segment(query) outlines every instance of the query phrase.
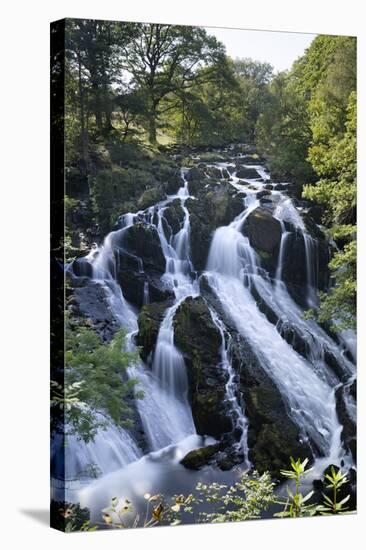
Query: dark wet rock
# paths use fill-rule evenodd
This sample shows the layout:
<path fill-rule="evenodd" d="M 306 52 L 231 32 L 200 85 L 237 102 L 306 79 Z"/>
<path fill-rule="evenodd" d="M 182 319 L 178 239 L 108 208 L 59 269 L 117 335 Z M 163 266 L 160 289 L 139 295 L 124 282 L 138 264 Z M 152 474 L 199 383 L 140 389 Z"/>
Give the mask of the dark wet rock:
<path fill-rule="evenodd" d="M 266 196 L 270 196 L 271 195 L 271 191 L 266 189 L 260 190 L 262 191 L 257 192 L 256 197 L 258 199 L 260 199 Z"/>
<path fill-rule="evenodd" d="M 127 250 L 129 252 L 141 258 L 144 268 L 151 268 L 159 272 L 163 273 L 165 272 L 166 262 L 162 251 L 159 237 L 155 226 L 146 224 L 139 222 L 126 229 L 123 236 L 123 245 Z"/>
<path fill-rule="evenodd" d="M 147 284 L 149 302 L 162 302 L 174 297 L 174 293 L 162 282 L 160 273 L 154 273 L 152 272 L 146 273 L 138 271 L 138 266 L 134 269 L 128 268 L 124 268 L 125 262 L 120 262 L 119 268 L 117 274 L 117 280 L 121 287 L 124 296 L 127 301 L 140 308 L 144 305 L 145 284 Z"/>
<path fill-rule="evenodd" d="M 238 215 L 243 211 L 243 194 L 238 193 L 231 185 L 223 181 L 219 185 L 214 185 L 198 195 L 196 199 L 187 199 L 186 205 L 190 213 L 191 239 L 191 258 L 195 269 L 198 271 L 204 270 L 206 265 L 208 255 L 213 233 L 216 228 L 223 225 L 227 225 Z"/>
<path fill-rule="evenodd" d="M 244 458 L 243 454 L 233 445 L 232 437 L 225 435 L 218 443 L 195 449 L 190 452 L 181 460 L 181 464 L 185 466 L 187 469 L 198 470 L 207 465 L 213 465 L 224 471 L 232 469 L 235 465 L 243 462 Z"/>
<path fill-rule="evenodd" d="M 178 190 L 184 185 L 183 179 L 178 172 L 171 177 L 170 178 L 164 185 L 166 193 L 169 195 L 172 195 L 177 194 Z"/>
<path fill-rule="evenodd" d="M 143 307 L 138 318 L 138 328 L 139 330 L 136 339 L 136 344 L 141 347 L 141 356 L 145 362 L 149 360 L 155 347 L 160 325 L 165 315 L 168 308 L 173 304 L 173 300 L 168 300 L 164 302 L 148 304 Z"/>
<path fill-rule="evenodd" d="M 222 174 L 221 170 L 218 167 L 212 166 L 208 167 L 207 166 L 206 172 L 209 176 L 215 179 L 220 179 L 222 178 Z"/>
<path fill-rule="evenodd" d="M 187 171 L 186 176 L 185 175 L 188 185 L 189 191 L 191 195 L 196 195 L 200 189 L 202 189 L 206 183 L 205 180 L 205 171 L 196 167 L 193 167 Z"/>
<path fill-rule="evenodd" d="M 248 168 L 243 166 L 239 166 L 241 167 L 237 170 L 236 175 L 238 178 L 247 179 L 255 179 L 260 177 L 260 176 L 256 169 L 252 168 Z"/>
<path fill-rule="evenodd" d="M 268 470 L 275 476 L 279 476 L 280 469 L 287 468 L 290 455 L 303 459 L 312 455 L 309 446 L 301 441 L 299 429 L 288 416 L 285 403 L 278 389 L 260 365 L 256 357 L 241 337 L 236 337 L 234 349 L 234 365 L 240 374 L 240 388 L 244 398 L 246 413 L 249 422 L 248 441 L 250 452 L 250 457 L 256 469 L 260 472 Z"/>
<path fill-rule="evenodd" d="M 263 187 L 268 190 L 273 190 L 274 186 L 271 184 L 265 184 Z"/>
<path fill-rule="evenodd" d="M 203 298 L 199 297 L 194 298 L 189 297 L 179 306 L 174 317 L 174 335 L 175 343 L 184 355 L 186 363 L 189 387 L 189 395 L 197 433 L 217 437 L 232 429 L 232 422 L 228 415 L 227 408 L 225 402 L 227 375 L 220 366 L 221 360 L 221 334 L 213 321 L 209 310 Z"/>
<path fill-rule="evenodd" d="M 335 355 L 331 350 L 327 349 L 325 349 L 324 354 L 324 360 L 326 363 L 336 375 L 339 379 L 341 381 L 346 381 L 348 374 L 347 374 Z"/>
<path fill-rule="evenodd" d="M 287 237 L 282 269 L 282 279 L 286 284 L 291 295 L 302 307 L 307 307 L 306 297 L 307 295 L 307 276 L 305 240 L 302 231 L 298 230 L 290 231 L 289 237 Z M 323 240 L 321 241 L 315 240 L 313 248 L 316 278 L 315 284 L 319 290 L 326 290 L 329 282 L 329 270 L 328 266 L 329 260 L 329 254 L 328 243 Z"/>
<path fill-rule="evenodd" d="M 207 445 L 208 446 L 192 450 L 181 460 L 181 464 L 188 469 L 193 470 L 198 470 L 207 465 L 213 462 L 221 448 L 220 444 Z"/>
<path fill-rule="evenodd" d="M 168 224 L 165 232 L 168 240 L 171 236 L 175 234 L 181 229 L 184 219 L 184 214 L 183 210 L 181 206 L 181 201 L 178 199 L 171 203 L 164 209 L 163 216 L 167 223 Z"/>
<path fill-rule="evenodd" d="M 278 183 L 279 184 L 275 184 L 273 188 L 276 191 L 283 191 L 287 189 L 287 185 L 286 184 Z"/>
<path fill-rule="evenodd" d="M 280 222 L 271 215 L 268 211 L 260 207 L 251 212 L 245 221 L 243 228 L 244 234 L 248 236 L 250 242 L 253 247 L 267 253 L 272 254 L 277 253 L 280 245 L 282 232 Z"/>
<path fill-rule="evenodd" d="M 261 160 L 258 156 L 259 155 L 246 155 L 237 158 L 236 161 L 237 164 L 253 165 L 257 165 L 260 164 Z"/>
<path fill-rule="evenodd" d="M 120 327 L 119 323 L 115 319 L 112 314 L 107 300 L 105 292 L 101 284 L 96 281 L 85 278 L 82 285 L 73 289 L 73 294 L 79 310 L 83 316 L 90 320 L 94 328 L 104 341 L 109 341 Z"/>
<path fill-rule="evenodd" d="M 308 210 L 308 215 L 313 219 L 316 224 L 320 224 L 322 223 L 322 219 L 324 212 L 324 207 L 320 205 L 312 205 Z"/>
<path fill-rule="evenodd" d="M 72 269 L 75 276 L 88 277 L 92 277 L 93 273 L 92 265 L 91 264 L 87 259 L 82 257 L 83 258 L 78 258 L 73 261 L 72 265 Z"/>
<path fill-rule="evenodd" d="M 286 193 L 290 196 L 296 199 L 300 200 L 302 197 L 303 185 L 301 184 L 294 183 L 289 185 L 288 185 L 286 189 Z"/>
<path fill-rule="evenodd" d="M 349 412 L 347 408 L 346 401 L 347 396 L 350 392 L 350 387 L 346 385 L 338 387 L 335 393 L 336 401 L 336 407 L 338 418 L 343 427 L 341 435 L 342 440 L 347 449 L 351 451 L 353 459 L 356 463 L 357 458 L 356 453 L 357 452 L 356 425 Z"/>

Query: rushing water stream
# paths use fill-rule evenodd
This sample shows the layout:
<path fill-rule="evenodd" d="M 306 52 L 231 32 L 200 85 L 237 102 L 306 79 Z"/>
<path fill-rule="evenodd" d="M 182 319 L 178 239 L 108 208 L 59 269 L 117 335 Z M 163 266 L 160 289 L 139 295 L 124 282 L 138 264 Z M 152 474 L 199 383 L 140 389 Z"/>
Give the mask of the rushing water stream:
<path fill-rule="evenodd" d="M 100 431 L 93 443 L 85 444 L 72 437 L 68 438 L 66 456 L 67 498 L 90 507 L 95 517 L 116 493 L 138 500 L 146 492 L 189 492 L 197 481 L 236 480 L 241 468 L 223 473 L 212 467 L 196 472 L 188 471 L 179 462 L 191 450 L 214 442 L 213 438 L 197 436 L 189 400 L 187 376 L 184 356 L 175 344 L 173 320 L 178 307 L 186 298 L 200 295 L 199 274 L 195 272 L 191 259 L 190 244 L 190 212 L 185 203 L 190 196 L 186 169 L 182 169 L 182 186 L 176 194 L 142 212 L 122 216 L 119 229 L 106 236 L 103 246 L 90 252 L 86 260 L 91 263 L 94 283 L 102 287 L 113 317 L 127 332 L 127 349 L 134 351 L 139 311 L 126 300 L 117 281 L 118 256 L 114 252 L 124 253 L 124 234 L 130 227 L 141 220 L 156 228 L 167 267 L 160 280 L 174 292 L 174 300 L 166 311 L 159 330 L 150 369 L 141 360 L 129 368 L 129 376 L 137 379 L 145 397 L 135 401 L 144 433 L 149 454 L 145 454 L 131 432 L 111 426 L 107 431 Z M 213 235 L 204 276 L 222 309 L 239 334 L 249 343 L 262 368 L 275 384 L 281 394 L 290 417 L 299 428 L 302 440 L 309 443 L 316 461 L 315 475 L 319 475 L 327 464 L 353 463 L 341 440 L 342 427 L 337 416 L 335 391 L 340 381 L 325 361 L 325 354 L 331 351 L 347 379 L 353 380 L 355 366 L 345 355 L 345 347 L 338 344 L 313 320 L 304 320 L 302 309 L 291 296 L 283 279 L 283 270 L 290 233 L 286 228 L 288 222 L 301 234 L 304 242 L 306 278 L 306 302 L 309 307 L 316 307 L 317 267 L 317 242 L 306 230 L 300 211 L 284 191 L 272 191 L 277 200 L 273 215 L 280 223 L 282 233 L 275 276 L 271 279 L 261 265 L 261 260 L 243 230 L 246 219 L 260 204 L 256 194 L 269 179 L 268 173 L 260 165 L 252 167 L 258 171 L 258 177 L 243 184 L 233 170 L 230 184 L 240 193 L 244 192 L 242 212 L 227 225 L 217 228 Z M 233 426 L 239 428 L 240 437 L 236 444 L 245 457 L 241 469 L 250 468 L 248 441 L 248 420 L 245 413 L 245 403 L 237 387 L 237 377 L 231 358 L 231 334 L 219 313 L 210 305 L 211 317 L 222 338 L 220 367 L 228 375 L 225 389 Z M 164 228 L 164 210 L 175 200 L 179 201 L 184 217 L 179 231 L 168 239 Z M 307 352 L 300 355 L 283 336 L 290 326 L 307 344 Z M 277 315 L 278 323 L 272 323 L 258 307 L 257 296 Z M 93 464 L 102 475 L 95 481 L 81 479 L 80 474 Z M 143 289 L 143 305 L 150 302 L 149 287 L 146 280 Z M 233 164 L 220 162 L 212 165 L 222 170 L 229 168 Z M 348 410 L 355 415 L 354 401 L 349 397 Z M 143 262 L 138 257 L 140 274 L 144 272 Z M 351 340 L 345 333 L 344 339 Z"/>

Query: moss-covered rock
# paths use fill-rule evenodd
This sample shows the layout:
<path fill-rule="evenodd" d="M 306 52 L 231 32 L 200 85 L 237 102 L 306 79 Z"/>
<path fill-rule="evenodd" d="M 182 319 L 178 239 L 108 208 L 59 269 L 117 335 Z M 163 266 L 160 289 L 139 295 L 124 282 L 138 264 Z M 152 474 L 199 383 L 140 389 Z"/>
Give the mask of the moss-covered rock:
<path fill-rule="evenodd" d="M 153 187 L 144 191 L 138 200 L 137 203 L 139 209 L 144 210 L 149 207 L 154 205 L 159 202 L 164 200 L 166 198 L 166 194 L 160 186 L 156 186 L 158 187 Z"/>
<path fill-rule="evenodd" d="M 199 297 L 194 298 L 189 297 L 179 306 L 174 317 L 174 325 L 175 343 L 183 353 L 186 361 L 189 386 L 189 394 L 197 433 L 217 437 L 231 430 L 232 424 L 227 410 L 225 385 L 227 381 L 227 374 L 221 367 L 221 334 L 213 321 L 209 310 L 203 298 Z"/>
<path fill-rule="evenodd" d="M 148 361 L 155 347 L 160 325 L 165 315 L 166 311 L 172 304 L 172 300 L 168 300 L 160 303 L 152 303 L 143 307 L 138 318 L 138 333 L 136 339 L 137 345 L 141 347 L 141 355 L 144 361 Z"/>
<path fill-rule="evenodd" d="M 220 444 L 213 444 L 215 445 L 210 445 L 190 451 L 181 461 L 182 465 L 191 470 L 199 470 L 204 466 L 209 464 L 213 462 L 217 454 L 220 450 Z"/>
<path fill-rule="evenodd" d="M 255 468 L 260 472 L 268 470 L 278 477 L 280 469 L 287 467 L 290 456 L 302 458 L 311 457 L 312 453 L 307 443 L 302 442 L 299 429 L 289 417 L 285 403 L 279 390 L 260 365 L 258 360 L 248 344 L 242 337 L 235 336 L 233 343 L 233 364 L 240 374 L 240 387 L 244 399 L 246 415 L 249 423 L 248 438 L 248 443 L 250 450 L 250 459 L 253 463 Z"/>
<path fill-rule="evenodd" d="M 239 194 L 229 183 L 222 182 L 219 184 L 208 185 L 210 187 L 199 193 L 195 199 L 187 199 L 186 205 L 190 213 L 191 237 L 191 253 L 193 264 L 196 270 L 200 271 L 205 269 L 208 255 L 213 233 L 216 228 L 230 223 L 244 209 L 243 200 L 243 194 Z"/>
<path fill-rule="evenodd" d="M 237 169 L 236 176 L 236 177 L 244 179 L 255 179 L 260 177 L 260 176 L 256 169 L 242 166 L 241 166 Z"/>
<path fill-rule="evenodd" d="M 167 239 L 169 240 L 171 236 L 179 232 L 183 224 L 184 220 L 184 212 L 181 205 L 181 201 L 178 199 L 170 203 L 164 210 L 163 219 L 166 223 L 163 224 L 165 234 Z"/>
<path fill-rule="evenodd" d="M 356 424 L 354 420 L 350 415 L 346 403 L 346 399 L 350 399 L 349 395 L 355 395 L 355 389 L 356 381 L 351 386 L 347 384 L 342 386 L 338 387 L 335 393 L 336 401 L 336 407 L 338 418 L 343 427 L 342 428 L 341 436 L 343 443 L 347 449 L 349 449 L 355 462 L 357 461 L 357 441 Z"/>

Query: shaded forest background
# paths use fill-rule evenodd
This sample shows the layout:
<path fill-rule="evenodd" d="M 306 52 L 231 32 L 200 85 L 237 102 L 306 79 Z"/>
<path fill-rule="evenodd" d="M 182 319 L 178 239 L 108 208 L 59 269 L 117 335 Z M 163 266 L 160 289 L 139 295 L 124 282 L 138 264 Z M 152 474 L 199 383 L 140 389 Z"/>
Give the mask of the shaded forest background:
<path fill-rule="evenodd" d="M 356 38 L 319 35 L 290 70 L 276 74 L 270 64 L 247 59 L 231 59 L 226 54 L 224 45 L 201 28 L 178 26 L 86 20 L 66 20 L 65 126 L 67 210 L 68 226 L 81 214 L 87 221 L 90 209 L 101 235 L 111 231 L 119 214 L 134 209 L 131 198 L 145 189 L 157 193 L 152 183 L 172 176 L 177 167 L 171 160 L 171 153 L 195 147 L 206 151 L 232 143 L 250 143 L 264 159 L 274 181 L 292 181 L 300 185 L 303 196 L 318 208 L 318 221 L 324 225 L 334 246 L 334 253 L 330 263 L 332 286 L 322 297 L 317 315 L 320 321 L 332 320 L 336 329 L 355 328 L 356 289 Z M 81 232 L 77 239 L 66 230 L 66 253 L 69 258 L 86 252 L 88 238 Z M 85 205 L 85 196 L 92 206 Z"/>

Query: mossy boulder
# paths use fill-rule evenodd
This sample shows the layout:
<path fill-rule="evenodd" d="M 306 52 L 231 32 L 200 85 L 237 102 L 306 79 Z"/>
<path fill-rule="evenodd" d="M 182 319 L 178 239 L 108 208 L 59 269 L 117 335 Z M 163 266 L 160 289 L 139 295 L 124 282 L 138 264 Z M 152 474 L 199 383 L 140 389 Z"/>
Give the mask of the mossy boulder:
<path fill-rule="evenodd" d="M 123 236 L 123 245 L 129 253 L 133 254 L 142 259 L 144 269 L 152 269 L 163 274 L 165 272 L 166 262 L 162 249 L 158 233 L 155 226 L 146 224 L 142 222 L 139 222 L 127 228 Z"/>
<path fill-rule="evenodd" d="M 213 462 L 215 458 L 221 447 L 220 444 L 213 444 L 190 451 L 181 461 L 182 465 L 191 470 L 198 470 L 207 465 Z"/>
<path fill-rule="evenodd" d="M 197 271 L 201 271 L 205 269 L 210 246 L 214 230 L 220 226 L 229 224 L 244 209 L 243 200 L 243 194 L 239 194 L 229 183 L 222 182 L 219 184 L 210 185 L 210 187 L 199 193 L 195 199 L 187 199 L 186 205 L 190 213 L 191 239 L 191 253 L 193 265 Z"/>
<path fill-rule="evenodd" d="M 149 207 L 154 205 L 159 202 L 164 200 L 166 198 L 166 194 L 160 186 L 156 187 L 153 187 L 144 191 L 140 197 L 137 202 L 139 209 L 144 210 Z"/>
<path fill-rule="evenodd" d="M 236 177 L 243 179 L 255 179 L 261 177 L 256 169 L 242 166 L 239 166 L 236 172 Z"/>
<path fill-rule="evenodd" d="M 300 430 L 288 415 L 286 404 L 279 390 L 261 366 L 256 356 L 252 351 L 249 344 L 240 336 L 234 334 L 233 347 L 233 364 L 240 375 L 240 388 L 244 399 L 246 415 L 249 423 L 248 438 L 248 443 L 250 450 L 250 458 L 258 472 L 270 471 L 275 477 L 280 477 L 279 470 L 287 467 L 290 456 L 301 458 L 311 457 L 312 453 L 308 444 L 301 441 Z"/>
<path fill-rule="evenodd" d="M 138 197 L 147 188 L 156 186 L 156 181 L 154 177 L 150 172 L 139 169 L 123 168 L 115 165 L 110 169 L 102 170 L 98 172 L 92 183 L 92 194 L 95 206 L 96 216 L 103 233 L 107 233 L 111 230 L 122 209 L 122 205 L 126 202 Z"/>
<path fill-rule="evenodd" d="M 137 345 L 141 347 L 141 356 L 144 361 L 148 361 L 151 356 L 156 344 L 157 337 L 159 332 L 160 325 L 165 315 L 167 309 L 172 305 L 173 301 L 168 299 L 167 301 L 159 303 L 152 303 L 143 307 L 138 318 L 138 333 L 136 339 Z"/>
<path fill-rule="evenodd" d="M 180 174 L 180 172 L 176 171 L 173 175 L 169 176 L 168 180 L 164 182 L 165 190 L 168 195 L 174 195 L 178 193 L 178 191 L 184 184 L 183 180 Z"/>
<path fill-rule="evenodd" d="M 251 244 L 255 249 L 271 254 L 278 253 L 281 240 L 282 232 L 280 222 L 271 215 L 269 211 L 261 207 L 259 207 L 252 211 L 246 219 L 243 228 L 243 233 L 248 237 Z"/>
<path fill-rule="evenodd" d="M 346 384 L 337 388 L 335 393 L 336 401 L 336 407 L 338 418 L 343 427 L 342 429 L 341 436 L 344 446 L 349 449 L 355 462 L 357 459 L 357 439 L 356 424 L 349 411 L 345 401 L 350 399 L 355 390 L 355 381 L 352 385 Z M 356 408 L 356 403 L 353 404 Z"/>
<path fill-rule="evenodd" d="M 178 199 L 171 203 L 164 209 L 163 216 L 163 225 L 165 234 L 167 239 L 179 232 L 183 224 L 184 220 L 184 212 L 181 205 L 181 201 Z"/>
<path fill-rule="evenodd" d="M 201 297 L 189 297 L 179 306 L 174 317 L 174 337 L 176 346 L 183 352 L 186 362 L 189 387 L 189 394 L 195 426 L 198 434 L 209 435 L 216 437 L 220 436 L 224 433 L 231 431 L 232 425 L 225 400 L 226 394 L 225 385 L 229 375 L 221 368 L 221 348 L 222 342 L 220 332 L 214 323 L 207 305 Z"/>
<path fill-rule="evenodd" d="M 185 176 L 187 181 L 190 194 L 196 196 L 200 190 L 204 189 L 204 188 L 207 183 L 205 180 L 206 176 L 203 170 L 197 167 L 193 167 L 187 171 Z"/>

